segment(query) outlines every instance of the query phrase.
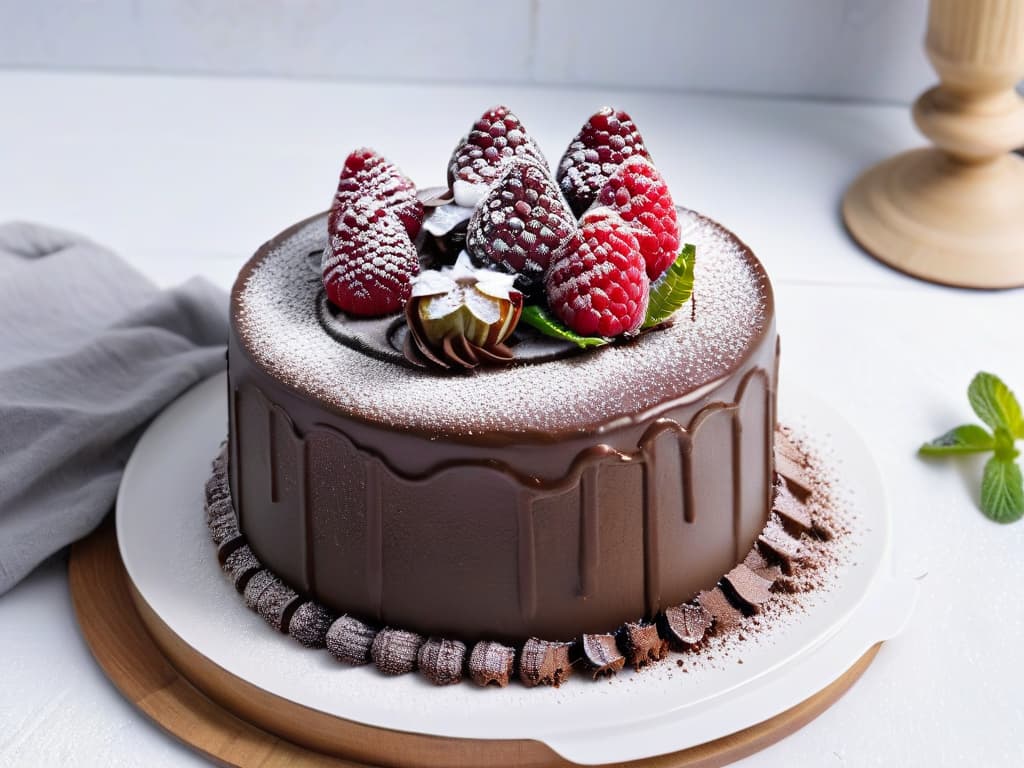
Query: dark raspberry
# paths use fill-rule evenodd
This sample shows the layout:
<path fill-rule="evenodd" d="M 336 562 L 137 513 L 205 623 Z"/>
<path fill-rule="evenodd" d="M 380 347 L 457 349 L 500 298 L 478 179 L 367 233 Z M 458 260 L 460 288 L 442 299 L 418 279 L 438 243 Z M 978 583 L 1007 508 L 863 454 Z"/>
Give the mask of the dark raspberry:
<path fill-rule="evenodd" d="M 331 221 L 329 243 L 324 252 L 322 264 L 323 283 L 330 301 L 345 312 L 359 316 L 382 316 L 401 310 L 411 291 L 411 280 L 420 267 L 416 249 L 398 218 L 386 206 L 369 198 L 361 198 L 352 203 L 338 216 Z"/>
<path fill-rule="evenodd" d="M 517 159 L 511 162 L 502 176 L 475 210 L 468 229 L 466 243 L 471 256 L 483 263 L 491 263 L 508 272 L 520 274 L 526 283 L 535 283 L 542 277 L 554 257 L 560 255 L 578 229 L 575 219 L 546 168 L 530 161 Z"/>
<path fill-rule="evenodd" d="M 334 219 L 343 214 L 347 207 L 360 198 L 369 197 L 383 204 L 397 216 L 412 239 L 418 235 L 424 218 L 424 207 L 417 197 L 415 185 L 401 171 L 398 167 L 369 148 L 355 149 L 347 158 L 340 175 L 338 187 L 331 207 L 330 224 L 333 230 Z"/>
<path fill-rule="evenodd" d="M 593 203 L 599 192 L 618 167 L 628 158 L 638 155 L 650 159 L 642 137 L 631 118 L 626 112 L 609 107 L 604 107 L 589 118 L 569 145 L 558 166 L 557 177 L 560 187 L 575 214 L 579 216 Z"/>

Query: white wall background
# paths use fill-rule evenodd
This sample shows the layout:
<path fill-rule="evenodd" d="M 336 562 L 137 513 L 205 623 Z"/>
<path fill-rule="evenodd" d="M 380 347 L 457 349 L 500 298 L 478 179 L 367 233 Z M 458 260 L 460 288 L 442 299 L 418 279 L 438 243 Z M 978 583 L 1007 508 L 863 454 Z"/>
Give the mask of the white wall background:
<path fill-rule="evenodd" d="M 640 87 L 909 102 L 935 78 L 921 50 L 928 0 L 501 0 L 105 0 L 0 0 L 0 67 L 14 67 L 362 79 Z"/>

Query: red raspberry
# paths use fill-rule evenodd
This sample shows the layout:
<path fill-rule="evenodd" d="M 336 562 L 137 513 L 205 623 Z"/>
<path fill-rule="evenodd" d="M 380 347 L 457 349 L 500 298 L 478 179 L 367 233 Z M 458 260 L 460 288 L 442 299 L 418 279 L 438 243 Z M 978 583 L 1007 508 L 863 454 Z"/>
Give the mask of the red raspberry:
<path fill-rule="evenodd" d="M 540 280 L 553 258 L 560 254 L 578 228 L 575 219 L 546 168 L 528 159 L 517 159 L 510 162 L 506 170 L 474 212 L 467 231 L 466 246 L 472 256 L 482 263 L 491 262 L 507 272 L 520 274 L 527 284 Z"/>
<path fill-rule="evenodd" d="M 456 147 L 449 162 L 448 183 L 459 205 L 472 207 L 485 195 L 488 189 L 501 173 L 503 164 L 511 157 L 529 157 L 546 166 L 546 161 L 538 146 L 526 131 L 518 117 L 505 106 L 499 105 L 485 112 Z"/>
<path fill-rule="evenodd" d="M 384 204 L 397 215 L 411 238 L 415 239 L 420 230 L 424 217 L 423 205 L 417 197 L 415 185 L 398 167 L 369 148 L 358 148 L 347 157 L 340 175 L 338 187 L 332 206 L 330 216 L 332 221 L 343 212 L 346 207 L 361 197 L 370 197 Z"/>
<path fill-rule="evenodd" d="M 558 166 L 557 179 L 563 192 L 573 211 L 578 216 L 590 206 L 610 177 L 621 164 L 630 157 L 638 155 L 650 159 L 642 137 L 631 118 L 626 112 L 606 106 L 590 117 L 569 145 Z"/>
<path fill-rule="evenodd" d="M 677 257 L 680 247 L 680 231 L 676 209 L 666 183 L 655 167 L 645 158 L 636 156 L 621 164 L 598 194 L 594 206 L 607 206 L 620 215 L 625 222 L 633 227 L 645 262 L 648 276 L 652 282 L 662 275 Z M 593 215 L 587 212 L 584 221 Z"/>
<path fill-rule="evenodd" d="M 579 236 L 573 240 L 574 247 L 553 263 L 545 279 L 545 288 L 550 309 L 568 327 L 580 335 L 612 337 L 635 334 L 645 319 L 649 296 L 649 281 L 637 239 L 629 226 L 611 212 L 597 220 L 585 223 Z"/>
<path fill-rule="evenodd" d="M 322 263 L 323 283 L 330 301 L 344 311 L 353 315 L 370 317 L 390 314 L 400 310 L 410 295 L 412 278 L 419 272 L 420 265 L 416 249 L 399 219 L 389 208 L 378 200 L 366 197 L 355 200 L 333 219 L 329 226 L 329 244 L 324 252 Z"/>

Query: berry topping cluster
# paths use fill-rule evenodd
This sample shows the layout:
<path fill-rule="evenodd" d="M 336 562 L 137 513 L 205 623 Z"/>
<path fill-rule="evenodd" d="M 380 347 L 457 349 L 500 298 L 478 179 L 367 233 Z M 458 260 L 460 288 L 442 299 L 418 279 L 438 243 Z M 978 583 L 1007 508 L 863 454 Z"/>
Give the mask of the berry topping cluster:
<path fill-rule="evenodd" d="M 568 146 L 553 176 L 535 140 L 508 107 L 497 106 L 484 113 L 457 145 L 448 164 L 447 194 L 420 194 L 396 166 L 370 149 L 357 149 L 346 159 L 329 217 L 329 243 L 323 257 L 323 280 L 329 299 L 344 312 L 357 316 L 381 316 L 401 311 L 413 295 L 418 298 L 416 342 L 427 359 L 442 338 L 451 359 L 452 348 L 484 356 L 512 333 L 519 312 L 502 311 L 500 330 L 483 328 L 485 313 L 458 307 L 466 295 L 477 302 L 476 292 L 463 290 L 461 277 L 474 274 L 472 283 L 486 284 L 485 269 L 522 289 L 528 306 L 522 318 L 542 331 L 562 338 L 604 340 L 633 336 L 655 324 L 647 315 L 651 294 L 681 271 L 680 232 L 674 201 L 634 122 L 627 113 L 606 106 L 591 116 Z M 450 259 L 453 226 L 464 231 L 464 248 L 455 271 L 436 275 L 438 266 L 422 256 L 433 238 L 440 243 L 434 252 Z M 426 314 L 427 299 L 446 310 L 435 319 L 433 308 Z M 692 254 L 689 250 L 688 279 L 692 281 Z M 479 271 L 471 272 L 470 259 Z"/>

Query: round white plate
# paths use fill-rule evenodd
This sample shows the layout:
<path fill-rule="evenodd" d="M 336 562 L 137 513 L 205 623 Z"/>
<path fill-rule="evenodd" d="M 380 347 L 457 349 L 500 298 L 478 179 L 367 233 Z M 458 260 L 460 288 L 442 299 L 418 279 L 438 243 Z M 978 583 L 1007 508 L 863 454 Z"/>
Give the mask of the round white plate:
<path fill-rule="evenodd" d="M 580 675 L 558 689 L 511 686 L 501 690 L 465 684 L 437 689 L 415 674 L 386 679 L 370 667 L 351 667 L 335 662 L 326 651 L 311 651 L 273 630 L 247 608 L 219 567 L 203 515 L 203 486 L 226 431 L 226 378 L 222 373 L 194 387 L 165 410 L 145 432 L 126 468 L 118 496 L 116 520 L 120 551 L 129 577 L 148 605 L 191 648 L 229 672 L 273 694 L 326 713 L 373 726 L 448 737 L 540 740 L 569 761 L 586 764 L 628 761 L 685 749 L 757 724 L 805 700 L 839 677 L 871 646 L 898 633 L 912 609 L 917 584 L 890 576 L 889 520 L 879 476 L 867 448 L 848 424 L 814 397 L 787 387 L 780 401 L 781 420 L 814 437 L 829 455 L 854 521 L 845 560 L 830 589 L 812 597 L 809 607 L 709 660 L 687 658 L 686 672 L 670 660 L 638 673 L 627 671 L 608 681 L 592 682 Z"/>

